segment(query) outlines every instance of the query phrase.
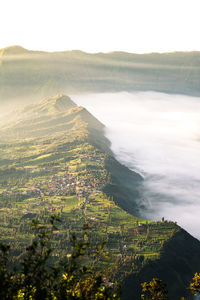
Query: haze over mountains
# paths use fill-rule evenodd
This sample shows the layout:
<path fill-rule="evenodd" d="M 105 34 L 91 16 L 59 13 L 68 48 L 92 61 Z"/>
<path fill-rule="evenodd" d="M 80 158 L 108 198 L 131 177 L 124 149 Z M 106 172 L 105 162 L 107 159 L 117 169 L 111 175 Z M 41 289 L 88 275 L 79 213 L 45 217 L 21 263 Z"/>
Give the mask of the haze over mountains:
<path fill-rule="evenodd" d="M 3 140 L 6 136 L 7 139 L 22 138 L 41 138 L 47 136 L 50 138 L 56 134 L 61 135 L 70 131 L 70 135 L 74 131 L 76 131 L 79 127 L 80 132 L 87 128 L 88 124 L 92 125 L 94 130 L 102 130 L 103 126 L 100 122 L 95 119 L 85 108 L 79 107 L 67 96 L 60 94 L 35 103 L 8 115 L 7 118 L 8 122 L 1 127 L 0 136 Z M 89 120 L 89 123 L 84 123 L 84 120 L 87 121 Z"/>
<path fill-rule="evenodd" d="M 199 82 L 200 74 L 200 52 L 180 52 L 160 54 L 155 53 L 147 54 L 135 54 L 120 52 L 90 54 L 79 51 L 70 51 L 50 53 L 38 51 L 30 51 L 18 46 L 5 48 L 0 50 L 0 95 L 1 103 L 7 103 L 15 99 L 26 102 L 32 99 L 37 99 L 45 96 L 49 96 L 62 92 L 66 93 L 99 92 L 134 91 L 144 91 L 151 90 L 172 93 L 177 93 L 193 95 L 200 95 L 200 86 Z"/>

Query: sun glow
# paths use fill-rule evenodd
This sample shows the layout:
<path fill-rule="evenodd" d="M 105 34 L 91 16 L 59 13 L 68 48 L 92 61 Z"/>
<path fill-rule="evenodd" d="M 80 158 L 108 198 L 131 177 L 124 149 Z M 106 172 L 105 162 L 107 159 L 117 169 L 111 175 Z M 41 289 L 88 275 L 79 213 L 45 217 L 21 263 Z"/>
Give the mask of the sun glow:
<path fill-rule="evenodd" d="M 73 49 L 79 49 L 88 52 L 94 52 L 123 51 L 140 53 L 149 52 L 163 52 L 200 50 L 200 40 L 198 39 L 200 23 L 199 14 L 200 5 L 198 0 L 122 0 L 84 0 L 45 0 L 41 1 L 37 0 L 22 0 L 18 1 L 12 0 L 8 0 L 1 3 L 1 14 L 0 23 L 1 37 L 0 48 L 15 44 L 20 45 L 28 49 L 52 51 L 59 51 Z"/>

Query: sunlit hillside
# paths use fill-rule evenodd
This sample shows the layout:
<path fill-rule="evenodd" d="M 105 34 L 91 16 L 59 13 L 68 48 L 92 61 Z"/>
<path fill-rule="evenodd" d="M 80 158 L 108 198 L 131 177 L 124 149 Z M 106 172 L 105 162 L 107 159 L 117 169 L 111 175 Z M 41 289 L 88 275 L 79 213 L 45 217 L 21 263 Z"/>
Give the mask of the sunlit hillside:
<path fill-rule="evenodd" d="M 70 253 L 71 249 L 69 243 L 70 235 L 73 231 L 79 236 L 84 224 L 88 224 L 91 230 L 91 239 L 94 245 L 100 242 L 106 241 L 105 253 L 109 252 L 109 259 L 102 258 L 98 267 L 108 273 L 112 280 L 125 281 L 124 298 L 131 297 L 132 293 L 139 298 L 139 292 L 138 287 L 141 281 L 150 279 L 157 274 L 169 284 L 169 293 L 175 297 L 183 294 L 183 289 L 199 264 L 198 255 L 200 246 L 198 241 L 193 238 L 173 222 L 144 220 L 139 214 L 138 208 L 140 204 L 138 188 L 142 180 L 140 176 L 117 162 L 109 148 L 109 141 L 103 136 L 104 125 L 91 115 L 85 108 L 77 106 L 69 97 L 60 94 L 20 109 L 12 115 L 13 119 L 0 129 L 0 226 L 1 241 L 8 243 L 15 249 L 12 253 L 13 257 L 13 262 L 17 264 L 19 252 L 34 238 L 29 232 L 29 227 L 32 219 L 45 220 L 51 215 L 56 213 L 62 221 L 59 232 L 55 231 L 54 236 L 56 248 L 55 259 Z M 187 274 L 180 273 L 180 263 L 182 269 L 187 268 Z M 170 285 L 172 280 L 180 283 L 175 287 Z M 185 249 L 180 256 L 183 247 Z M 192 250 L 192 255 L 188 256 Z"/>

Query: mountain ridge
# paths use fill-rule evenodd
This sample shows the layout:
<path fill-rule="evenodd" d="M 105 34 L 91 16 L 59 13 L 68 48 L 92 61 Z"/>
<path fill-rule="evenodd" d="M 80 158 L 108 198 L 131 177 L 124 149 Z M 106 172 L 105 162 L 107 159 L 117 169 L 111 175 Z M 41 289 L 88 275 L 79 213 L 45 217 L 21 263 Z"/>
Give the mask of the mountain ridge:
<path fill-rule="evenodd" d="M 30 113 L 32 108 L 34 111 L 32 112 L 38 112 L 39 114 L 46 113 L 52 113 L 56 111 L 61 112 L 65 110 L 67 110 L 71 108 L 77 107 L 77 106 L 71 99 L 71 98 L 63 94 L 58 94 L 58 95 L 51 97 L 47 97 L 47 98 L 42 100 L 38 103 L 34 105 L 30 106 Z M 29 107 L 26 107 L 26 113 L 28 108 Z M 35 110 L 34 108 L 35 106 Z"/>
<path fill-rule="evenodd" d="M 162 277 L 169 284 L 172 280 L 177 283 L 177 289 L 169 285 L 170 299 L 176 300 L 186 292 L 181 290 L 189 281 L 193 273 L 200 270 L 200 263 L 199 256 L 200 242 L 196 240 L 174 223 L 167 221 L 159 222 L 141 219 L 138 209 L 140 202 L 138 188 L 142 179 L 139 175 L 117 162 L 109 148 L 110 144 L 104 135 L 104 126 L 84 108 L 76 106 L 70 98 L 60 94 L 33 104 L 29 117 L 24 120 L 24 114 L 20 115 L 18 121 L 6 126 L 3 140 L 1 127 L 0 132 L 0 226 L 1 238 L 14 244 L 18 238 L 20 247 L 27 238 L 28 219 L 33 215 L 39 218 L 47 217 L 53 212 L 58 212 L 62 218 L 64 228 L 58 240 L 66 252 L 67 240 L 64 234 L 67 230 L 79 232 L 85 222 L 91 223 L 94 242 L 107 239 L 107 246 L 110 252 L 112 265 L 125 259 L 125 266 L 121 263 L 118 276 L 125 274 L 127 279 L 124 292 L 124 296 L 126 300 L 132 299 L 132 294 L 139 300 L 138 287 L 142 279 L 148 280 L 152 276 Z M 59 99 L 62 105 L 59 109 L 52 110 Z M 63 102 L 74 107 L 63 110 Z M 44 104 L 48 107 L 47 111 L 38 111 Z M 190 271 L 187 275 L 181 271 L 186 269 Z M 102 264 L 105 268 L 105 260 Z"/>
<path fill-rule="evenodd" d="M 49 52 L 31 51 L 21 48 L 11 48 L 6 49 L 7 53 L 14 51 L 12 55 L 0 55 L 0 104 L 13 103 L 23 101 L 23 104 L 27 104 L 41 98 L 46 97 L 60 93 L 68 94 L 85 93 L 112 92 L 129 91 L 129 92 L 154 90 L 159 92 L 200 96 L 200 86 L 199 82 L 200 74 L 200 52 L 185 52 L 165 53 L 135 54 L 123 52 L 101 53 L 91 54 L 76 50 L 72 51 L 56 52 Z"/>
<path fill-rule="evenodd" d="M 50 53 L 48 54 L 57 53 L 64 53 L 68 52 L 81 53 L 90 55 L 107 54 L 111 54 L 109 55 L 116 54 L 126 54 L 142 56 L 143 55 L 155 55 L 176 54 L 181 54 L 179 53 L 185 54 L 200 53 L 200 51 L 196 50 L 186 51 L 179 51 L 161 52 L 149 52 L 139 53 L 131 52 L 116 50 L 105 52 L 89 52 L 81 50 L 75 49 L 68 50 L 50 51 L 43 50 L 37 49 L 38 50 L 28 49 L 19 45 L 10 45 L 12 46 L 8 46 L 1 48 L 0 47 L 0 52 L 3 51 L 7 50 L 23 52 L 34 52 L 39 53 L 37 52 L 46 53 Z"/>
<path fill-rule="evenodd" d="M 71 98 L 63 94 L 59 94 L 52 97 L 48 97 L 42 100 L 31 105 L 27 105 L 22 109 L 17 110 L 14 115 L 12 114 L 7 116 L 7 120 L 11 119 L 13 122 L 8 122 L 1 127 L 0 134 L 1 139 L 12 139 L 16 136 L 19 138 L 26 138 L 32 136 L 36 137 L 41 138 L 47 134 L 50 136 L 53 134 L 63 132 L 64 130 L 71 129 L 78 127 L 87 129 L 87 127 L 92 127 L 93 131 L 97 132 L 103 130 L 104 125 L 88 112 L 84 107 L 78 106 L 71 99 Z"/>

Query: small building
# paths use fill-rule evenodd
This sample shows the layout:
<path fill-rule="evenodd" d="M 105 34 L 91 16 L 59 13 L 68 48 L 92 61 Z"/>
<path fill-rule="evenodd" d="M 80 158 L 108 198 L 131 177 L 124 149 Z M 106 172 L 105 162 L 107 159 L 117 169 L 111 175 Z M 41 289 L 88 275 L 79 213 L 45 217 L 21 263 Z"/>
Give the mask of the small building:
<path fill-rule="evenodd" d="M 145 234 L 147 231 L 147 226 L 148 225 L 144 224 L 139 223 L 139 224 L 136 228 L 135 230 L 136 234 Z"/>

